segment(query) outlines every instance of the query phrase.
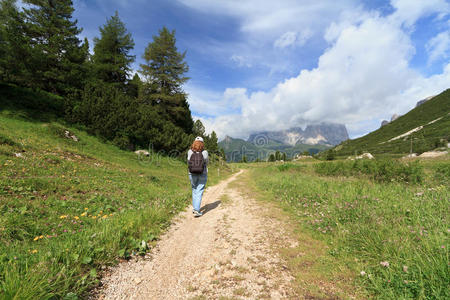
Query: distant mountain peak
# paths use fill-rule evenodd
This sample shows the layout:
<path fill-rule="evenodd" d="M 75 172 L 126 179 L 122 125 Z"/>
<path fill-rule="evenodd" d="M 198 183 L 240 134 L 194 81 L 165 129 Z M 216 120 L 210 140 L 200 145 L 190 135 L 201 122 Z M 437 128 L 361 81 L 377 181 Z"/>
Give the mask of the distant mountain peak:
<path fill-rule="evenodd" d="M 319 144 L 328 145 L 336 145 L 348 139 L 348 132 L 344 124 L 324 123 L 319 124 L 309 125 L 303 130 L 301 127 L 293 127 L 287 130 L 275 131 L 268 131 L 258 132 L 250 135 L 248 142 L 258 145 L 265 143 L 267 144 L 271 142 L 294 146 L 298 144 L 302 144 L 315 145 Z"/>

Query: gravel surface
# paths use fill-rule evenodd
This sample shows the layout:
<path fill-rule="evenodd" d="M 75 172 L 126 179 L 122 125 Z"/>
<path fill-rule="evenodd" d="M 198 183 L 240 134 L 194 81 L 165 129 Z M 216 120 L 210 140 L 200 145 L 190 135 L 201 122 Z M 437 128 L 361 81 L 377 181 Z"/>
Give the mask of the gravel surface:
<path fill-rule="evenodd" d="M 283 226 L 278 219 L 270 217 L 270 210 L 247 196 L 242 195 L 237 188 L 228 187 L 228 183 L 236 179 L 243 171 L 214 186 L 208 188 L 205 192 L 202 205 L 207 209 L 201 218 L 194 218 L 190 208 L 179 215 L 172 226 L 146 258 L 136 258 L 120 264 L 109 271 L 102 281 L 102 289 L 97 291 L 97 299 L 299 299 L 291 287 L 292 277 L 289 273 L 285 264 L 276 251 L 277 247 L 295 247 L 295 241 L 290 240 L 283 230 Z"/>

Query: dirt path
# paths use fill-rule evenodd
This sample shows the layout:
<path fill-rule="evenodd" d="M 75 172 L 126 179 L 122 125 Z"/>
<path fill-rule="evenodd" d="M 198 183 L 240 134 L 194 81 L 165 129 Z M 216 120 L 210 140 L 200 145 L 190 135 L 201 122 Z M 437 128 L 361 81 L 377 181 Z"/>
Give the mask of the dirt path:
<path fill-rule="evenodd" d="M 253 199 L 243 196 L 237 188 L 229 187 L 229 183 L 237 178 L 243 170 L 228 179 L 207 189 L 204 195 L 202 206 L 207 210 L 201 218 L 194 218 L 190 209 L 180 214 L 175 223 L 161 239 L 149 258 L 133 260 L 119 265 L 103 280 L 104 289 L 99 293 L 99 299 L 262 299 L 276 299 L 297 298 L 290 286 L 293 278 L 288 272 L 285 264 L 275 250 L 279 245 L 295 247 L 295 243 L 284 234 L 283 227 L 276 219 L 270 218 L 268 208 L 259 204 Z"/>

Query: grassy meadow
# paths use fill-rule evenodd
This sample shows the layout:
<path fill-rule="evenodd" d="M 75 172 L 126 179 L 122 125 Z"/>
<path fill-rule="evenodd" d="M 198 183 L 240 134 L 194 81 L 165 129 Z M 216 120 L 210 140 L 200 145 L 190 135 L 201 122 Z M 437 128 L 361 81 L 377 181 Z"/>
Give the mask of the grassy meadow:
<path fill-rule="evenodd" d="M 298 231 L 326 244 L 318 252 L 325 251 L 320 263 L 316 261 L 308 262 L 291 253 L 290 265 L 295 273 L 295 265 L 319 265 L 314 272 L 320 277 L 323 275 L 330 280 L 345 277 L 347 273 L 354 288 L 362 298 L 391 299 L 450 299 L 449 245 L 450 226 L 449 222 L 450 178 L 450 161 L 448 155 L 445 159 L 403 162 L 394 160 L 370 161 L 306 162 L 263 164 L 255 164 L 250 169 L 250 176 L 253 188 L 283 208 L 299 227 Z M 299 286 L 308 282 L 303 266 L 296 275 Z M 318 297 L 327 297 L 319 292 Z"/>
<path fill-rule="evenodd" d="M 180 160 L 154 154 L 150 158 L 138 156 L 131 152 L 123 151 L 110 144 L 104 143 L 80 130 L 65 127 L 58 122 L 43 122 L 23 119 L 28 116 L 14 111 L 2 110 L 0 117 L 0 299 L 74 299 L 87 297 L 88 289 L 96 285 L 104 267 L 135 254 L 145 254 L 170 223 L 171 217 L 190 204 L 190 186 L 185 163 Z M 210 166 L 209 185 L 232 172 L 226 165 L 214 164 Z M 65 138 L 65 129 L 79 138 L 78 142 Z"/>

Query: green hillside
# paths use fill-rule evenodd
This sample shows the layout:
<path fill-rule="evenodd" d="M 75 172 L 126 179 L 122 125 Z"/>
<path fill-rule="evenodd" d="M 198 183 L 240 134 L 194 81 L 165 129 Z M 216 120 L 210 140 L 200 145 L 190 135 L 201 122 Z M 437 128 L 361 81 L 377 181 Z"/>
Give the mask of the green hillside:
<path fill-rule="evenodd" d="M 410 111 L 396 120 L 365 136 L 352 140 L 346 141 L 335 147 L 336 154 L 344 156 L 364 152 L 369 152 L 373 154 L 381 154 L 385 153 L 394 154 L 410 153 L 411 141 L 413 153 L 420 153 L 434 149 L 445 145 L 450 139 L 450 89 L 448 89 L 437 96 Z M 420 126 L 423 126 L 423 128 L 401 138 L 390 140 Z"/>
<path fill-rule="evenodd" d="M 102 266 L 110 265 L 135 253 L 145 253 L 155 242 L 162 231 L 169 225 L 171 217 L 190 203 L 190 187 L 185 162 L 154 153 L 149 157 L 139 157 L 132 152 L 124 151 L 109 143 L 105 143 L 81 130 L 53 121 L 42 122 L 38 114 L 29 109 L 18 110 L 3 104 L 0 110 L 0 299 L 74 299 L 78 296 L 84 298 L 88 289 L 97 283 Z M 24 98 L 45 97 L 28 91 L 22 91 Z M 210 172 L 209 185 L 218 181 L 217 172 Z M 45 119 L 54 120 L 58 117 L 51 110 L 47 111 Z M 226 176 L 230 172 L 226 165 L 221 167 L 220 176 Z M 66 131 L 77 137 L 78 141 L 66 137 Z M 213 163 L 209 168 L 214 171 L 220 166 Z"/>
<path fill-rule="evenodd" d="M 257 159 L 262 160 L 266 160 L 271 153 L 278 151 L 286 153 L 287 157 L 290 158 L 305 151 L 312 153 L 317 153 L 320 151 L 328 149 L 330 146 L 322 145 L 314 145 L 298 144 L 294 146 L 284 144 L 271 141 L 269 143 L 262 145 L 256 145 L 242 139 L 227 137 L 218 144 L 225 151 L 227 162 L 237 162 L 241 161 L 243 156 L 245 155 L 248 161 L 253 161 Z"/>

